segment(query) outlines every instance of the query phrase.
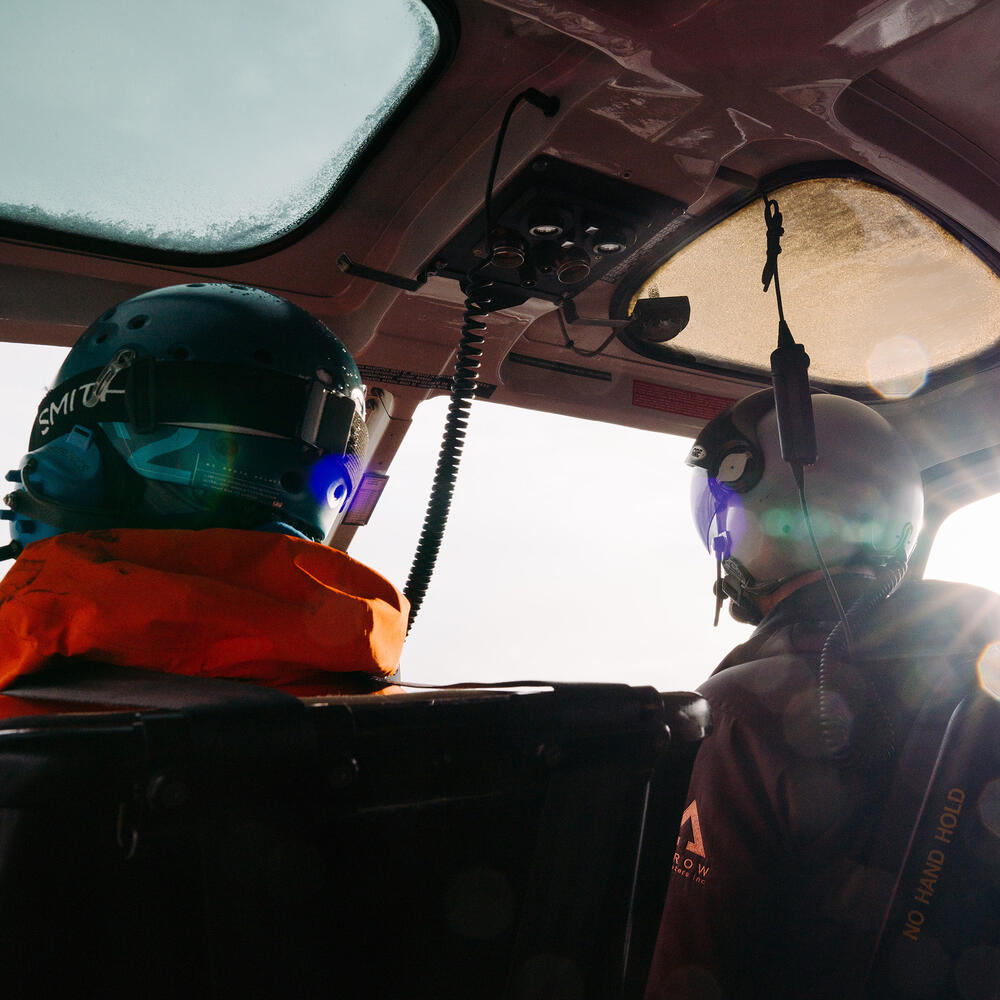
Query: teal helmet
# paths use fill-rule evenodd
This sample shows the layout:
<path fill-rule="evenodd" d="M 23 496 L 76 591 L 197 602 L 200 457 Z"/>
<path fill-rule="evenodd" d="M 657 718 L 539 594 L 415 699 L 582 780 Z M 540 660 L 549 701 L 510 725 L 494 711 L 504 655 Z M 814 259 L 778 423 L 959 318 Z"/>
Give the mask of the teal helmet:
<path fill-rule="evenodd" d="M 289 301 L 241 284 L 193 283 L 154 290 L 128 300 L 102 314 L 76 342 L 38 409 L 26 455 L 19 470 L 7 475 L 21 486 L 7 496 L 13 538 L 20 546 L 59 532 L 111 527 L 232 527 L 270 529 L 322 541 L 359 483 L 367 445 L 364 387 L 356 363 L 341 342 L 319 321 Z"/>

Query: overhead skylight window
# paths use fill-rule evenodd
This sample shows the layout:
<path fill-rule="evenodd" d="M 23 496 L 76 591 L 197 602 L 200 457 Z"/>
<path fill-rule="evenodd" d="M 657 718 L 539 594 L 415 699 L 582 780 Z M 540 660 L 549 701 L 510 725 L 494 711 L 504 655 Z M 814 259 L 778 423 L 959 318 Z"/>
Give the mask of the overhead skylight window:
<path fill-rule="evenodd" d="M 780 205 L 785 231 L 778 263 L 784 312 L 793 334 L 811 356 L 810 378 L 837 386 L 873 389 L 887 399 L 902 398 L 917 392 L 933 374 L 1000 345 L 1000 279 L 977 255 L 906 201 L 882 189 L 857 180 L 824 178 L 791 184 L 772 193 Z M 778 322 L 774 291 L 763 294 L 761 280 L 766 244 L 762 200 L 757 200 L 707 231 L 666 261 L 642 286 L 635 298 L 688 295 L 691 306 L 690 323 L 666 348 L 679 349 L 701 363 L 769 372 L 769 356 L 776 346 Z"/>
<path fill-rule="evenodd" d="M 9 5 L 0 37 L 0 219 L 159 250 L 207 254 L 241 251 L 272 241 L 300 225 L 321 205 L 380 126 L 418 82 L 438 51 L 441 37 L 432 14 L 419 0 L 284 0 L 279 4 L 258 0 L 175 0 L 104 0 L 96 4 L 73 4 L 58 0 Z"/>

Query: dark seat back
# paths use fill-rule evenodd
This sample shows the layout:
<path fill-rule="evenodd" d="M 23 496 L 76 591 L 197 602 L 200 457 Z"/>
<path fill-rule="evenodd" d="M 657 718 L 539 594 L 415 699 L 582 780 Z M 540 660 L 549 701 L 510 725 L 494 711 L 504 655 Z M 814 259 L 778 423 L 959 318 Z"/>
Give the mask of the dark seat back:
<path fill-rule="evenodd" d="M 662 902 L 660 839 L 673 840 L 693 753 L 707 725 L 704 701 L 614 685 L 582 685 L 533 690 L 440 691 L 393 695 L 225 703 L 213 695 L 190 707 L 87 715 L 33 716 L 0 729 L 0 962 L 7 996 L 138 994 L 147 997 L 432 997 L 605 998 L 640 996 Z"/>

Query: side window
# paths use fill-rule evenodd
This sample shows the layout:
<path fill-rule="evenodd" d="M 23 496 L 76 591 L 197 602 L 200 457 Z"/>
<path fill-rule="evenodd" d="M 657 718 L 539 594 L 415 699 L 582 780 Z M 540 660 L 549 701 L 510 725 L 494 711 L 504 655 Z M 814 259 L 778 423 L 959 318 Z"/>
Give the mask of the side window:
<path fill-rule="evenodd" d="M 718 628 L 712 628 L 714 563 L 696 537 L 689 506 L 689 476 L 683 460 L 691 444 L 688 439 L 489 403 L 474 405 L 456 492 L 435 573 L 401 658 L 403 680 L 435 683 L 537 679 L 620 682 L 671 690 L 692 688 L 704 680 L 727 651 L 751 632 L 725 615 Z M 390 471 L 390 481 L 369 524 L 357 533 L 350 553 L 404 587 L 424 516 L 448 400 L 440 398 L 422 404 Z"/>
<path fill-rule="evenodd" d="M 32 425 L 37 408 L 68 352 L 68 348 L 43 345 L 0 342 L 0 438 L 0 479 L 9 470 L 16 469 L 27 450 Z M 11 540 L 5 522 L 0 527 L 0 547 Z M 4 575 L 13 563 L 0 561 L 0 578 Z"/>
<path fill-rule="evenodd" d="M 1000 494 L 971 503 L 952 513 L 941 526 L 934 540 L 925 572 L 925 578 L 947 580 L 972 584 L 996 591 L 1000 591 L 996 570 L 997 547 L 995 527 L 1000 516 Z"/>

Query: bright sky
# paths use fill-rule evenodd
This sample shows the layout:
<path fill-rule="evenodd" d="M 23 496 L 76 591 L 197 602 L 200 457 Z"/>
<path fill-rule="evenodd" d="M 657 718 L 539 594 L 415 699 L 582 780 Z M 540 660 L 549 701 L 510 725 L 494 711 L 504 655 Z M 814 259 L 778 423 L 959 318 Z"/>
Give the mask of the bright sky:
<path fill-rule="evenodd" d="M 652 685 L 662 690 L 693 688 L 707 676 L 721 657 L 751 631 L 724 616 L 718 628 L 712 629 L 714 564 L 696 537 L 689 510 L 685 439 L 485 403 L 475 405 L 450 523 L 428 595 L 408 639 L 402 663 L 406 679 L 440 684 L 460 680 L 546 679 L 611 681 Z M 391 471 L 390 482 L 369 526 L 360 529 L 350 552 L 403 587 L 423 518 L 444 419 L 445 399 L 424 403 Z M 33 412 L 65 355 L 65 349 L 0 343 L 0 387 L 3 403 L 0 443 L 5 470 L 16 467 L 25 450 Z M 983 524 L 998 523 L 1000 497 L 959 511 L 941 530 L 926 575 L 995 587 L 993 561 L 982 558 Z"/>
<path fill-rule="evenodd" d="M 650 684 L 662 690 L 693 688 L 708 676 L 722 657 L 753 630 L 724 615 L 713 629 L 715 564 L 697 538 L 690 513 L 688 469 L 682 464 L 691 442 L 682 438 L 492 404 L 475 405 L 451 517 L 429 593 L 409 635 L 402 662 L 404 678 L 439 683 L 464 679 L 545 678 Z M 350 552 L 401 584 L 405 583 L 424 512 L 442 430 L 446 399 L 424 403 L 392 468 L 390 482 L 369 526 L 360 531 Z M 997 587 L 993 568 L 981 556 L 983 518 L 995 519 L 1000 511 L 1000 497 L 958 511 L 940 530 L 926 576 Z"/>
<path fill-rule="evenodd" d="M 751 631 L 726 617 L 712 629 L 714 564 L 697 539 L 688 507 L 688 475 L 682 461 L 690 445 L 686 439 L 492 404 L 474 405 L 451 518 L 427 597 L 412 628 L 402 662 L 404 679 L 435 682 L 521 678 L 627 682 L 669 688 L 693 687 L 707 676 L 719 658 Z M 442 431 L 446 399 L 424 403 L 390 472 L 390 482 L 370 524 L 359 532 L 350 553 L 404 584 L 424 514 Z"/>

